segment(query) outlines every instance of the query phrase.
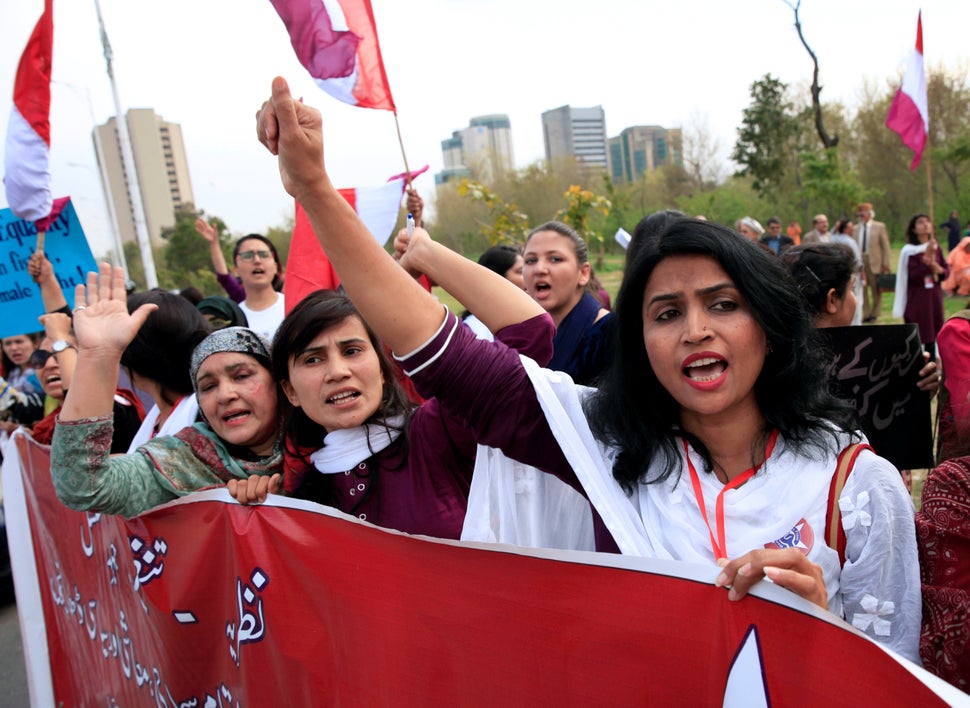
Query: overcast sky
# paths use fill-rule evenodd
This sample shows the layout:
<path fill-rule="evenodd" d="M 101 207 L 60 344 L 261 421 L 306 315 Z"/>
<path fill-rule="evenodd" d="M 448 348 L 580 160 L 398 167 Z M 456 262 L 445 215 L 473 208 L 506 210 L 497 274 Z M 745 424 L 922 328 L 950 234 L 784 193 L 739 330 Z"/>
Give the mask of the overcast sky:
<path fill-rule="evenodd" d="M 440 142 L 477 115 L 506 112 L 511 120 L 516 165 L 523 166 L 543 157 L 540 113 L 562 105 L 604 107 L 610 137 L 634 124 L 685 125 L 692 120 L 705 122 L 728 154 L 753 81 L 768 72 L 791 84 L 808 87 L 813 67 L 794 30 L 792 12 L 783 0 L 597 0 L 371 0 L 410 167 L 432 166 L 416 185 L 428 197 L 434 193 L 433 173 L 443 168 Z M 146 107 L 182 127 L 197 207 L 224 219 L 233 233 L 242 234 L 281 224 L 293 208 L 281 186 L 274 161 L 255 140 L 254 112 L 268 95 L 272 76 L 285 75 L 295 93 L 323 112 L 328 166 L 338 186 L 371 186 L 404 169 L 391 112 L 347 107 L 319 90 L 296 60 L 284 27 L 268 0 L 101 0 L 104 21 L 114 53 L 116 80 L 123 110 Z M 111 239 L 89 131 L 115 112 L 101 48 L 93 0 L 55 0 L 52 170 L 54 196 L 72 196 L 96 256 L 106 252 Z M 843 0 L 803 0 L 803 31 L 819 58 L 824 99 L 856 104 L 865 81 L 882 84 L 900 75 L 915 38 L 918 4 L 901 0 L 866 3 Z M 956 70 L 968 64 L 970 9 L 962 0 L 923 0 L 926 62 Z M 0 130 L 5 135 L 17 61 L 43 6 L 42 0 L 6 1 L 0 50 Z"/>

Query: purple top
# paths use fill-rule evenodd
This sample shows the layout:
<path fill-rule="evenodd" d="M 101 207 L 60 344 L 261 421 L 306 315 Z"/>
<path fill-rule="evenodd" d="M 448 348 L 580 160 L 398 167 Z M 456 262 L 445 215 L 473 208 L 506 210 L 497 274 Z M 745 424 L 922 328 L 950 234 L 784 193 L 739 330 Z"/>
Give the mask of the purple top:
<path fill-rule="evenodd" d="M 216 273 L 217 280 L 226 292 L 228 297 L 237 303 L 243 302 L 246 298 L 245 290 L 239 281 L 229 273 L 221 274 Z"/>
<path fill-rule="evenodd" d="M 500 342 L 489 343 L 478 339 L 467 327 L 463 327 L 450 315 L 442 329 L 423 347 L 401 360 L 402 369 L 412 378 L 421 395 L 434 395 L 441 408 L 467 423 L 479 443 L 500 449 L 508 457 L 553 474 L 585 496 L 584 490 L 562 451 L 549 426 L 532 385 L 517 353 Z M 619 549 L 596 510 L 592 508 L 596 550 L 618 553 Z M 506 335 L 502 341 L 510 342 Z"/>
<path fill-rule="evenodd" d="M 509 380 L 495 379 L 496 394 L 477 399 L 474 386 L 459 385 L 442 392 L 445 398 L 429 398 L 413 413 L 407 433 L 354 469 L 335 474 L 320 474 L 310 468 L 295 495 L 326 504 L 380 526 L 409 533 L 459 539 L 465 516 L 478 439 L 503 438 L 515 423 L 509 412 L 509 400 L 522 394 L 521 388 Z M 490 377 L 496 363 L 501 361 L 504 372 L 516 366 L 523 375 L 517 351 L 545 364 L 551 358 L 554 327 L 550 315 L 544 314 L 500 330 L 496 342 L 481 341 L 450 312 L 443 328 L 431 342 L 437 342 L 457 325 L 456 344 L 464 354 L 460 366 L 472 381 Z M 403 368 L 414 369 L 423 363 L 422 354 L 436 347 L 430 344 L 402 360 Z M 468 416 L 471 401 L 475 404 L 474 416 Z"/>
<path fill-rule="evenodd" d="M 935 253 L 935 261 L 944 268 L 944 272 L 936 279 L 933 272 L 924 262 L 922 253 L 911 255 L 907 263 L 907 298 L 904 316 L 906 322 L 918 324 L 921 343 L 933 343 L 945 320 L 942 289 L 940 283 L 949 275 L 949 267 L 938 247 Z M 926 287 L 927 282 L 931 283 L 931 287 Z"/>

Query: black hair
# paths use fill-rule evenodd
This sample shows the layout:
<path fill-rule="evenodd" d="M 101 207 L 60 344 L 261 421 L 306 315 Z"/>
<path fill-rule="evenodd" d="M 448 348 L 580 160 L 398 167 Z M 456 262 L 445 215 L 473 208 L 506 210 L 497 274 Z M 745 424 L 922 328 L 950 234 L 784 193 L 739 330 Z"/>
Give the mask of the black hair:
<path fill-rule="evenodd" d="M 284 270 L 277 249 L 270 239 L 260 234 L 252 233 L 239 238 L 233 246 L 232 258 L 234 264 L 241 249 L 242 243 L 247 240 L 254 239 L 264 243 L 270 251 L 277 267 L 277 270 L 272 283 L 272 287 L 279 292 L 283 285 L 283 274 Z"/>
<path fill-rule="evenodd" d="M 797 246 L 789 249 L 780 257 L 782 262 L 794 279 L 813 316 L 824 313 L 829 291 L 834 288 L 839 298 L 844 298 L 851 278 L 856 268 L 856 257 L 849 247 L 843 244 L 827 244 L 820 243 Z"/>
<path fill-rule="evenodd" d="M 932 221 L 928 215 L 923 213 L 918 213 L 913 215 L 909 221 L 906 228 L 907 242 L 914 245 L 919 245 L 920 243 L 918 236 L 915 231 L 916 222 L 921 218 L 925 218 L 929 220 L 932 225 Z"/>
<path fill-rule="evenodd" d="M 204 293 L 196 286 L 189 285 L 181 289 L 178 294 L 182 297 L 186 299 L 194 305 L 198 306 L 199 302 L 205 297 Z"/>
<path fill-rule="evenodd" d="M 661 210 L 641 218 L 635 227 L 626 251 L 625 268 L 629 269 L 637 256 L 647 242 L 663 233 L 673 220 L 687 218 L 685 213 L 675 210 Z"/>
<path fill-rule="evenodd" d="M 840 234 L 845 234 L 845 230 L 848 225 L 852 223 L 850 219 L 846 218 L 840 218 L 836 223 L 833 229 L 833 233 Z"/>
<path fill-rule="evenodd" d="M 507 271 L 514 266 L 517 258 L 521 255 L 519 249 L 513 246 L 505 244 L 499 244 L 491 247 L 484 252 L 482 254 L 478 260 L 479 264 L 500 275 L 505 278 Z"/>
<path fill-rule="evenodd" d="M 807 447 L 837 451 L 839 443 L 837 429 L 852 431 L 857 429 L 853 407 L 829 394 L 816 330 L 793 280 L 774 256 L 730 229 L 711 222 L 686 218 L 672 220 L 664 232 L 648 240 L 623 280 L 616 309 L 618 339 L 612 364 L 583 408 L 597 439 L 618 449 L 612 474 L 629 493 L 638 482 L 653 483 L 665 480 L 681 469 L 680 437 L 684 438 L 704 457 L 708 471 L 714 468 L 710 454 L 699 438 L 679 429 L 681 407 L 653 373 L 644 344 L 643 295 L 654 268 L 666 258 L 681 255 L 709 255 L 723 268 L 745 300 L 771 348 L 753 388 L 766 427 L 752 449 L 753 458 L 757 447 L 765 445 L 772 429 L 777 429 L 787 443 L 799 451 Z M 654 460 L 661 463 L 656 475 L 647 476 L 649 464 Z"/>
<path fill-rule="evenodd" d="M 183 297 L 163 291 L 155 290 L 147 292 L 135 293 L 128 297 L 127 303 L 129 312 L 133 312 L 143 304 L 152 303 L 157 305 L 158 309 L 151 313 L 135 337 L 122 354 L 121 365 L 143 377 L 157 382 L 162 388 L 162 396 L 168 404 L 174 404 L 181 396 L 193 394 L 194 390 L 190 374 L 190 365 L 192 353 L 196 347 L 211 331 L 209 324 L 195 306 Z"/>
<path fill-rule="evenodd" d="M 387 424 L 387 420 L 395 416 L 404 416 L 403 431 L 406 433 L 414 407 L 397 378 L 397 373 L 380 339 L 362 317 L 348 297 L 336 291 L 319 289 L 302 299 L 284 319 L 274 337 L 272 349 L 272 371 L 277 382 L 281 383 L 290 379 L 289 368 L 292 360 L 306 350 L 319 334 L 353 316 L 360 320 L 378 357 L 384 380 L 381 405 L 367 423 Z M 280 395 L 280 405 L 288 452 L 302 456 L 301 448 L 319 449 L 327 432 L 320 424 L 310 419 L 303 410 L 292 405 L 286 396 Z"/>

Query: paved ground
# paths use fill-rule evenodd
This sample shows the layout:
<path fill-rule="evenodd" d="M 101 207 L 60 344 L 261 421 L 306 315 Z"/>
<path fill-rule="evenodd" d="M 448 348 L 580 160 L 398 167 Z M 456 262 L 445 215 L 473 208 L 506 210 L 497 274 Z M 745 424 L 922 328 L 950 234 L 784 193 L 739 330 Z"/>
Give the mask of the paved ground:
<path fill-rule="evenodd" d="M 23 651 L 17 616 L 16 605 L 4 597 L 0 612 L 0 708 L 21 708 L 29 706 L 29 700 Z"/>

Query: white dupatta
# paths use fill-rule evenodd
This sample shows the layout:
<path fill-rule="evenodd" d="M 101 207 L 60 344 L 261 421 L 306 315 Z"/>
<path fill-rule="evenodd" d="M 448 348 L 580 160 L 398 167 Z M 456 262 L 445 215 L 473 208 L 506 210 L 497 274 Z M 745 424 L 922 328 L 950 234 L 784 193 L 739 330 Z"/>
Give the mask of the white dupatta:
<path fill-rule="evenodd" d="M 623 554 L 656 557 L 636 508 L 611 473 L 611 450 L 600 445 L 593 436 L 582 410 L 579 393 L 591 390 L 576 386 L 568 375 L 543 369 L 526 356 L 521 358 L 551 429 L 584 489 L 589 501 L 555 476 L 509 459 L 497 449 L 479 446 L 462 539 L 574 550 L 594 550 L 591 504 L 596 508 Z"/>
<path fill-rule="evenodd" d="M 897 270 L 896 284 L 893 311 L 893 317 L 903 317 L 907 302 L 908 274 L 908 261 L 911 256 L 924 253 L 929 242 L 917 245 L 913 244 L 905 244 L 901 250 Z"/>

